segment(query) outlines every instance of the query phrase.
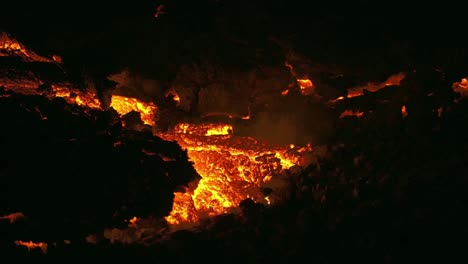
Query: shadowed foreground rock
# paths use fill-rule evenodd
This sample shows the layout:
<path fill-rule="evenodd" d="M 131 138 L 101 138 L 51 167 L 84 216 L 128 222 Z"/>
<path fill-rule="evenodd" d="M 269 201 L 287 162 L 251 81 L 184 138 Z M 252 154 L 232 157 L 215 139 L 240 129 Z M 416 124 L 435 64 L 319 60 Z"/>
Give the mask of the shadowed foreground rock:
<path fill-rule="evenodd" d="M 119 115 L 114 111 L 85 110 L 80 107 L 70 105 L 60 98 L 50 100 L 41 96 L 26 96 L 3 92 L 0 96 L 0 113 L 2 113 L 0 135 L 1 141 L 0 164 L 1 185 L 0 196 L 1 202 L 0 215 L 20 211 L 35 223 L 31 231 L 38 232 L 33 236 L 42 239 L 67 239 L 71 236 L 78 235 L 82 238 L 86 232 L 101 230 L 106 225 L 122 222 L 136 215 L 151 215 L 159 217 L 167 215 L 171 210 L 174 190 L 196 179 L 198 175 L 187 158 L 187 154 L 175 142 L 168 142 L 154 136 L 149 132 L 139 132 L 122 129 Z"/>

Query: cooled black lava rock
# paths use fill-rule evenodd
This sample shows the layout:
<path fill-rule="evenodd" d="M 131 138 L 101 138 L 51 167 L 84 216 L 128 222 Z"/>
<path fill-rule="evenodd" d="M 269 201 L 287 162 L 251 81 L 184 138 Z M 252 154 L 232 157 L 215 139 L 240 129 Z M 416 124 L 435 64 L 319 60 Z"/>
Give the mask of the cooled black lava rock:
<path fill-rule="evenodd" d="M 141 132 L 122 129 L 118 114 L 114 111 L 94 111 L 76 106 L 70 105 L 60 98 L 50 100 L 41 96 L 27 96 L 3 93 L 0 97 L 0 110 L 2 127 L 0 131 L 1 161 L 0 176 L 0 215 L 18 211 L 23 212 L 35 224 L 33 229 L 41 239 L 53 238 L 58 239 L 72 235 L 79 235 L 111 225 L 113 221 L 121 222 L 134 216 L 152 215 L 162 217 L 171 211 L 174 190 L 199 177 L 188 160 L 187 155 L 175 142 L 168 142 L 154 136 L 149 132 Z"/>

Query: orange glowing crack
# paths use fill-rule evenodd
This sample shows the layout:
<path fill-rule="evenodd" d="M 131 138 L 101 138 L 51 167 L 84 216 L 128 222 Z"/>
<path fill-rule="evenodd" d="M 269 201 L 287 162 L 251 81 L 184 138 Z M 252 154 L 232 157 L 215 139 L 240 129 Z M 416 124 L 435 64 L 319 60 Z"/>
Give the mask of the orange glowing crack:
<path fill-rule="evenodd" d="M 165 93 L 165 97 L 167 97 L 172 96 L 172 100 L 176 102 L 176 105 L 179 105 L 180 103 L 180 97 L 176 91 L 174 91 L 176 90 L 172 88 L 170 89 Z"/>
<path fill-rule="evenodd" d="M 27 247 L 28 251 L 33 250 L 31 249 L 39 248 L 45 255 L 47 252 L 48 244 L 44 242 L 38 242 L 26 241 L 16 240 L 14 243 L 19 246 L 22 246 Z"/>
<path fill-rule="evenodd" d="M 347 109 L 346 111 L 345 109 L 345 111 L 341 113 L 339 118 L 342 118 L 350 116 L 354 116 L 359 117 L 363 116 L 364 112 L 352 110 Z"/>
<path fill-rule="evenodd" d="M 298 85 L 299 85 L 301 94 L 304 95 L 309 95 L 313 92 L 313 88 L 315 87 L 313 83 L 307 76 L 302 76 L 300 79 L 298 76 L 294 69 L 294 68 L 290 63 L 286 62 L 285 61 L 285 65 L 290 71 L 291 75 L 295 78 Z M 289 94 L 289 88 L 287 89 L 282 91 L 280 95 L 285 96 Z"/>
<path fill-rule="evenodd" d="M 397 73 L 387 78 L 387 80 L 381 83 L 368 83 L 367 85 L 355 87 L 348 89 L 348 92 L 347 97 L 350 98 L 354 97 L 361 96 L 364 94 L 364 90 L 370 91 L 371 92 L 375 92 L 387 86 L 400 85 L 401 81 L 405 78 L 405 74 L 403 73 Z"/>
<path fill-rule="evenodd" d="M 9 220 L 10 223 L 14 223 L 25 218 L 25 215 L 21 212 L 15 212 L 17 213 L 12 213 L 4 216 L 0 216 L 0 220 Z"/>
<path fill-rule="evenodd" d="M 9 56 L 9 54 L 6 54 L 1 50 L 5 51 L 9 53 L 14 53 L 18 54 L 28 61 L 43 62 L 52 62 L 52 60 L 38 55 L 34 52 L 28 49 L 14 38 L 3 32 L 0 32 L 0 56 Z"/>

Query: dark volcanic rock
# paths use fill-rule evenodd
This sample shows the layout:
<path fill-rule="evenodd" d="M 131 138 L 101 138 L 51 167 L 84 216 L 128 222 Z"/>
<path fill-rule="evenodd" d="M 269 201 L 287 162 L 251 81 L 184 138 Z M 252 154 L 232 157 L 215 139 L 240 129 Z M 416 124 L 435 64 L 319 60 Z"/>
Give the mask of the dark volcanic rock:
<path fill-rule="evenodd" d="M 21 211 L 40 227 L 36 231 L 45 235 L 43 239 L 52 238 L 57 239 L 99 229 L 114 222 L 121 222 L 136 215 L 150 215 L 162 217 L 171 211 L 174 190 L 197 178 L 198 175 L 189 162 L 186 154 L 175 142 L 168 142 L 154 136 L 149 132 L 141 132 L 122 129 L 118 115 L 115 111 L 92 111 L 68 104 L 60 98 L 49 100 L 40 96 L 27 96 L 12 94 L 2 94 L 0 108 L 2 115 L 2 128 L 0 132 L 1 187 L 0 196 L 1 201 L 0 215 Z"/>

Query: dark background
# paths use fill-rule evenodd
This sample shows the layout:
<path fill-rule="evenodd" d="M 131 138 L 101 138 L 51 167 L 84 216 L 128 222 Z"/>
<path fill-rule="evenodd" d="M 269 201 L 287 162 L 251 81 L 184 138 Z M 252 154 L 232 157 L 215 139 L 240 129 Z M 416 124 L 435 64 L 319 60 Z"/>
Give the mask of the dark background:
<path fill-rule="evenodd" d="M 417 5 L 392 1 L 354 1 L 348 4 L 337 1 L 325 1 L 315 2 L 279 0 L 271 1 L 241 1 L 211 0 L 189 1 L 174 0 L 160 1 L 126 1 L 100 2 L 87 0 L 83 1 L 8 1 L 1 6 L 0 27 L 44 54 L 60 53 L 67 59 L 96 71 L 112 72 L 123 66 L 129 66 L 142 73 L 146 73 L 161 78 L 168 78 L 177 65 L 191 60 L 192 56 L 210 48 L 205 43 L 217 43 L 216 40 L 227 35 L 248 45 L 252 49 L 264 46 L 267 39 L 273 37 L 284 40 L 307 57 L 317 61 L 333 63 L 366 64 L 384 63 L 398 66 L 403 65 L 430 64 L 440 67 L 459 69 L 465 68 L 468 60 L 464 30 L 466 25 L 463 13 L 464 6 L 438 2 Z M 159 4 L 164 4 L 166 13 L 157 20 L 153 16 Z M 235 53 L 236 49 L 225 49 L 221 53 Z"/>

